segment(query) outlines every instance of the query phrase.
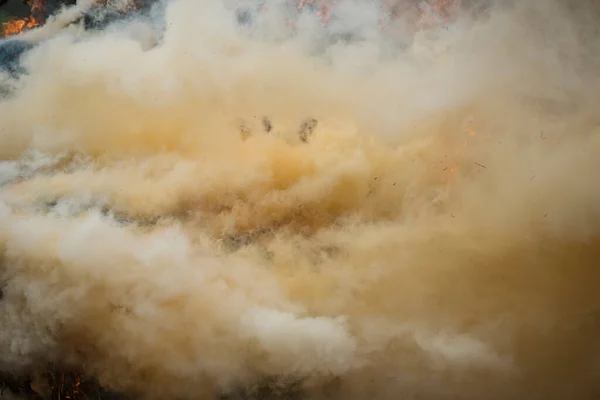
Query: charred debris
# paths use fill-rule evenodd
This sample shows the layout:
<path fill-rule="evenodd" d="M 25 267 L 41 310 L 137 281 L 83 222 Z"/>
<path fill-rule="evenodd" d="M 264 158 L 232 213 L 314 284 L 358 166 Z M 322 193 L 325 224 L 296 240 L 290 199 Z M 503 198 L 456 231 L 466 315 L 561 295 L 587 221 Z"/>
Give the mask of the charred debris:
<path fill-rule="evenodd" d="M 18 374 L 0 371 L 0 399 L 10 396 L 17 398 L 31 400 L 126 400 L 131 398 L 119 393 L 110 391 L 103 388 L 96 379 L 84 376 L 81 372 L 67 368 L 61 368 L 54 366 L 49 366 L 45 373 L 37 374 Z"/>
<path fill-rule="evenodd" d="M 318 120 L 312 117 L 308 117 L 301 121 L 297 129 L 296 133 L 300 142 L 307 143 L 314 135 L 314 133 L 318 125 Z M 240 135 L 242 140 L 246 140 L 253 136 L 255 133 L 249 125 L 244 122 L 240 123 Z M 270 117 L 264 116 L 261 121 L 263 130 L 265 134 L 273 134 L 273 124 Z"/>
<path fill-rule="evenodd" d="M 133 394 L 127 394 L 109 390 L 103 387 L 95 378 L 86 376 L 79 370 L 50 366 L 44 374 L 16 374 L 4 372 L 0 372 L 0 400 L 4 398 L 11 399 L 16 398 L 26 400 L 134 400 L 141 397 Z M 296 380 L 290 381 L 277 378 L 266 378 L 254 384 L 242 386 L 215 394 L 212 400 L 301 400 L 305 398 L 302 388 L 302 382 Z"/>

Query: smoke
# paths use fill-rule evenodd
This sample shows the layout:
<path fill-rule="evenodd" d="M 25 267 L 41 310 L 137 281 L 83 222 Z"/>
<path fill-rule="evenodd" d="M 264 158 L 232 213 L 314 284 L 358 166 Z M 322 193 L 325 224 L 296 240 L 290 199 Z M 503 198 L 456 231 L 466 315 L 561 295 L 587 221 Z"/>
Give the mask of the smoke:
<path fill-rule="evenodd" d="M 53 31 L 22 59 L 28 73 L 11 84 L 17 92 L 0 102 L 0 288 L 0 366 L 5 370 L 33 370 L 49 362 L 82 367 L 107 387 L 149 398 L 205 398 L 271 382 L 284 388 L 300 384 L 303 397 L 313 399 L 469 399 L 591 399 L 598 396 L 600 312 L 600 190 L 597 184 L 600 145 L 597 10 L 590 4 L 550 1 L 502 2 L 464 9 L 453 23 L 418 31 L 409 17 L 389 22 L 382 35 L 377 6 L 348 1 L 328 28 L 304 13 L 293 36 L 287 23 L 295 6 L 274 2 L 248 26 L 236 24 L 234 12 L 218 1 L 174 0 L 157 7 L 148 19 L 118 22 L 99 34 L 75 29 Z M 300 141 L 296 129 L 309 116 L 319 122 L 307 144 Z M 263 130 L 263 116 L 273 125 L 269 133 Z"/>

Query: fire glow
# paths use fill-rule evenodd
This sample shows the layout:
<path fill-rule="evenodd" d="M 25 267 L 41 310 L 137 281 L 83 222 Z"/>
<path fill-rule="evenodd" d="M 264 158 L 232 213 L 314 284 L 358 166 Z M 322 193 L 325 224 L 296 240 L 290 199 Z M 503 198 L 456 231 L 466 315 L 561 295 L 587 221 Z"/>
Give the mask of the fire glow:
<path fill-rule="evenodd" d="M 25 30 L 33 28 L 38 26 L 41 24 L 33 17 L 26 17 L 22 19 L 12 19 L 2 25 L 2 29 L 4 36 L 10 36 L 18 34 L 22 34 Z"/>
<path fill-rule="evenodd" d="M 29 16 L 22 18 L 12 18 L 8 21 L 2 24 L 2 35 L 6 37 L 14 35 L 21 34 L 25 31 L 39 26 L 43 24 L 43 20 L 39 16 L 45 12 L 45 0 L 33 0 L 28 2 L 31 11 Z"/>

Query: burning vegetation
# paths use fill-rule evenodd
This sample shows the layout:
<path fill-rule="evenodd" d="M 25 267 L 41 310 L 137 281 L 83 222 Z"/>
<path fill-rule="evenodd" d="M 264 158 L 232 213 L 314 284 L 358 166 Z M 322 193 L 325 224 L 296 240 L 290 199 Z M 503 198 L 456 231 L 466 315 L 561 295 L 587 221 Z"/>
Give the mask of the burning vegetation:
<path fill-rule="evenodd" d="M 36 27 L 43 24 L 45 15 L 47 11 L 46 10 L 45 0 L 30 0 L 26 3 L 29 8 L 29 15 L 22 18 L 14 17 L 10 17 L 7 21 L 2 23 L 1 30 L 3 36 L 9 36 L 21 34 L 25 31 Z"/>
<path fill-rule="evenodd" d="M 2 30 L 5 36 L 11 36 L 17 34 L 22 34 L 25 30 L 33 28 L 39 25 L 38 21 L 32 17 L 27 17 L 22 19 L 12 19 L 2 24 Z"/>

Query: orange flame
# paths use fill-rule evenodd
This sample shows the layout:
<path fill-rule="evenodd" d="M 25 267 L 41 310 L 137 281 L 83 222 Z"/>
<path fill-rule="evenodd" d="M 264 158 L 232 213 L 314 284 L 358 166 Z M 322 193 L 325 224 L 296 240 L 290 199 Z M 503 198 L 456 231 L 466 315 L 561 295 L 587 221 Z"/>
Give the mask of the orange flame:
<path fill-rule="evenodd" d="M 11 19 L 7 22 L 2 24 L 2 29 L 4 36 L 8 36 L 18 34 L 22 34 L 25 30 L 30 29 L 39 25 L 39 22 L 33 17 L 28 17 L 21 19 Z"/>
<path fill-rule="evenodd" d="M 18 34 L 22 34 L 25 30 L 33 28 L 42 24 L 46 7 L 45 0 L 32 0 L 28 1 L 31 11 L 31 15 L 22 19 L 12 18 L 9 21 L 2 24 L 2 32 L 3 36 L 8 36 Z"/>

